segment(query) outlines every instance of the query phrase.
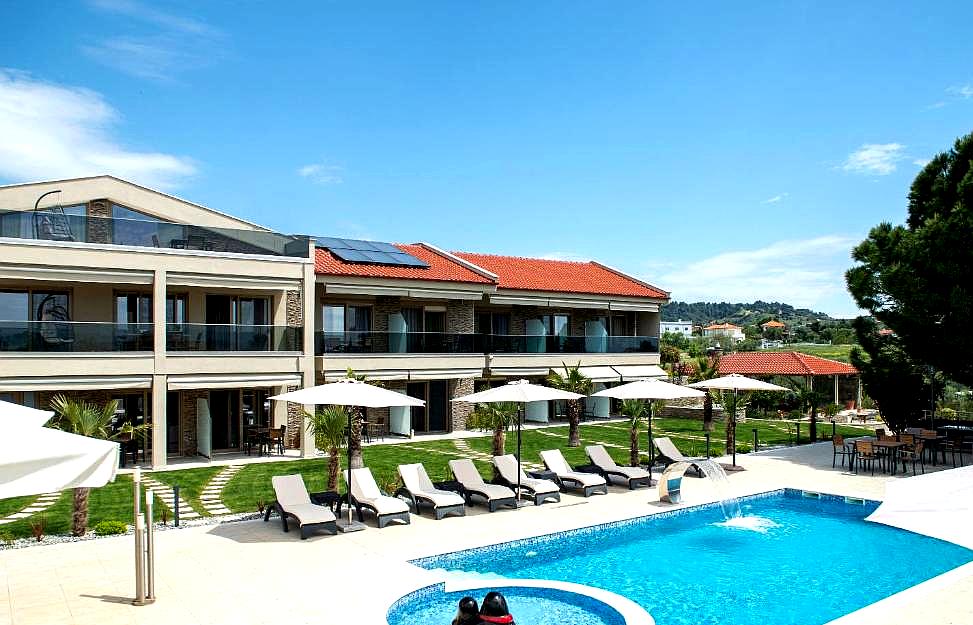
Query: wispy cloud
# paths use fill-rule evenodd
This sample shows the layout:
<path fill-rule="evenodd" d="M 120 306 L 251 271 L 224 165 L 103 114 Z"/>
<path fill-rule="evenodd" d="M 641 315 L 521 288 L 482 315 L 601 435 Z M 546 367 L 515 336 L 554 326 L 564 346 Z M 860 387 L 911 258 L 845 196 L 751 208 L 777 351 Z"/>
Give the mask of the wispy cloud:
<path fill-rule="evenodd" d="M 565 261 L 578 262 L 587 262 L 591 260 L 589 256 L 573 252 L 557 251 L 553 251 L 537 255 L 536 257 L 547 260 Z"/>
<path fill-rule="evenodd" d="M 917 166 L 921 168 L 921 167 L 925 167 L 927 165 L 931 162 L 929 159 L 923 159 L 919 158 L 913 160 L 912 163 Z"/>
<path fill-rule="evenodd" d="M 905 158 L 904 152 L 905 146 L 898 143 L 888 143 L 886 144 L 865 144 L 848 156 L 841 168 L 846 171 L 868 175 L 888 175 L 895 171 L 897 162 Z"/>
<path fill-rule="evenodd" d="M 762 201 L 761 204 L 775 204 L 780 202 L 789 196 L 789 193 L 785 192 L 774 196 Z"/>
<path fill-rule="evenodd" d="M 12 181 L 34 180 L 108 173 L 138 181 L 149 186 L 171 188 L 197 171 L 190 159 L 165 153 L 137 151 L 126 148 L 112 135 L 111 128 L 119 119 L 119 114 L 96 91 L 41 81 L 26 73 L 0 69 L 0 157 L 0 176 Z"/>
<path fill-rule="evenodd" d="M 82 51 L 94 60 L 128 74 L 141 78 L 162 81 L 174 80 L 183 71 L 208 65 L 222 57 L 226 37 L 224 33 L 202 21 L 165 12 L 133 0 L 92 0 L 88 3 L 98 11 L 119 16 L 148 25 L 155 31 L 147 35 L 121 34 L 107 37 L 95 43 L 82 46 Z"/>
<path fill-rule="evenodd" d="M 317 184 L 328 185 L 341 184 L 343 181 L 343 175 L 344 169 L 339 166 L 323 164 L 324 163 L 312 163 L 300 167 L 297 171 L 298 175 L 308 179 Z"/>
<path fill-rule="evenodd" d="M 940 109 L 946 106 L 947 103 L 944 101 L 938 101 L 934 103 L 926 106 L 925 105 L 924 110 L 931 110 Z"/>
<path fill-rule="evenodd" d="M 969 83 L 959 85 L 955 85 L 947 88 L 946 92 L 955 97 L 965 100 L 973 98 L 973 84 Z"/>
<path fill-rule="evenodd" d="M 824 302 L 843 300 L 842 313 L 848 314 L 853 308 L 845 294 L 844 271 L 851 265 L 850 250 L 859 241 L 846 236 L 831 235 L 801 240 L 783 240 L 755 249 L 724 252 L 652 277 L 649 281 L 671 291 L 673 300 L 694 301 L 782 301 L 797 306 L 814 308 L 818 306 L 832 313 L 835 307 Z"/>

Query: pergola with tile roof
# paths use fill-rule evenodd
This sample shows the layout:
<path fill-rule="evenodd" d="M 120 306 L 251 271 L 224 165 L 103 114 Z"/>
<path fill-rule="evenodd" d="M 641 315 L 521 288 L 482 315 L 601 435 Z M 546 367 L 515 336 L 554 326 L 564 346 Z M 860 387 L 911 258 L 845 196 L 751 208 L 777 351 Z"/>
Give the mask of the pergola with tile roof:
<path fill-rule="evenodd" d="M 850 364 L 794 351 L 787 352 L 739 352 L 722 355 L 718 364 L 718 370 L 721 375 L 734 373 L 751 376 L 803 377 L 810 389 L 814 387 L 814 379 L 822 377 L 834 377 L 834 402 L 839 405 L 839 379 L 843 376 L 856 378 L 860 372 Z M 861 385 L 859 377 L 856 394 L 856 406 L 860 405 Z"/>

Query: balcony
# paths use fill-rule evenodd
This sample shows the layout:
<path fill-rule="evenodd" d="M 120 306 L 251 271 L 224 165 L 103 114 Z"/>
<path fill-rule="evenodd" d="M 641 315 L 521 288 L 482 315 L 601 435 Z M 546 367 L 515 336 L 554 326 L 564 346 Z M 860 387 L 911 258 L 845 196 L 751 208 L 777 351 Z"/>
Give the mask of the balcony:
<path fill-rule="evenodd" d="M 292 326 L 225 324 L 184 324 L 167 324 L 166 333 L 166 347 L 169 352 L 303 352 L 303 328 Z"/>
<path fill-rule="evenodd" d="M 151 352 L 153 348 L 153 324 L 143 324 L 100 322 L 54 321 L 0 321 L 0 352 L 45 353 L 133 352 Z"/>
<path fill-rule="evenodd" d="M 143 220 L 60 214 L 44 211 L 0 211 L 0 237 L 63 242 L 72 242 L 186 250 L 307 258 L 309 254 L 309 238 L 302 236 L 294 236 L 265 231 L 254 231 Z"/>
<path fill-rule="evenodd" d="M 396 353 L 419 354 L 560 354 L 637 353 L 656 353 L 659 349 L 658 337 L 632 336 L 550 336 L 494 335 L 416 332 L 410 333 L 367 332 L 318 332 L 316 338 L 316 354 L 392 354 Z"/>

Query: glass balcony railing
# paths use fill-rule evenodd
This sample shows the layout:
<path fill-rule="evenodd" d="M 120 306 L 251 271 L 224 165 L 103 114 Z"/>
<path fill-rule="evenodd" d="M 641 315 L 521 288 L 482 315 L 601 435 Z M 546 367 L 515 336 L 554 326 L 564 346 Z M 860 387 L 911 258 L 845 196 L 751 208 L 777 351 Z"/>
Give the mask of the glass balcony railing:
<path fill-rule="evenodd" d="M 194 352 L 217 351 L 244 352 L 277 351 L 299 352 L 303 350 L 303 328 L 294 326 L 223 324 L 167 324 L 166 333 L 166 346 L 168 351 L 189 351 Z"/>
<path fill-rule="evenodd" d="M 466 334 L 423 332 L 401 333 L 379 332 L 318 332 L 316 336 L 316 355 L 348 353 L 428 353 L 463 354 L 508 353 L 514 354 L 535 353 L 653 353 L 659 350 L 658 338 L 641 336 L 542 336 Z"/>
<path fill-rule="evenodd" d="M 146 247 L 308 258 L 309 252 L 309 237 L 286 235 L 274 232 L 244 230 L 172 223 L 156 221 L 61 214 L 45 211 L 0 211 L 0 237 L 40 240 L 104 244 Z"/>
<path fill-rule="evenodd" d="M 153 348 L 153 331 L 152 324 L 140 324 L 100 322 L 54 321 L 0 321 L 0 352 L 33 352 L 37 353 L 60 352 L 151 352 Z"/>

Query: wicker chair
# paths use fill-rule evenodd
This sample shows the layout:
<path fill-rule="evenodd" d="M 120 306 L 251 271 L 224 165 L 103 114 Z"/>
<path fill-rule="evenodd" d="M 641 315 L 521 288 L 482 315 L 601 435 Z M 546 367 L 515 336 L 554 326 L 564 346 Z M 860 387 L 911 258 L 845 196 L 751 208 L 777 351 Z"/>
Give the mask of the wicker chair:
<path fill-rule="evenodd" d="M 848 457 L 853 458 L 854 454 L 854 450 L 850 448 L 848 444 L 846 444 L 842 435 L 837 434 L 832 438 L 833 446 L 833 468 L 836 468 L 836 461 L 839 456 L 842 458 L 842 468 L 845 464 L 845 458 Z M 851 460 L 849 460 L 849 468 L 851 468 Z"/>
<path fill-rule="evenodd" d="M 919 440 L 909 447 L 903 447 L 899 452 L 899 457 L 902 462 L 903 472 L 905 472 L 907 462 L 911 462 L 913 475 L 916 475 L 916 463 L 919 462 L 924 475 L 923 441 Z"/>
<path fill-rule="evenodd" d="M 859 470 L 868 464 L 872 475 L 874 475 L 874 467 L 875 461 L 880 459 L 871 441 L 858 441 L 856 444 L 856 456 Z"/>

